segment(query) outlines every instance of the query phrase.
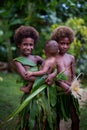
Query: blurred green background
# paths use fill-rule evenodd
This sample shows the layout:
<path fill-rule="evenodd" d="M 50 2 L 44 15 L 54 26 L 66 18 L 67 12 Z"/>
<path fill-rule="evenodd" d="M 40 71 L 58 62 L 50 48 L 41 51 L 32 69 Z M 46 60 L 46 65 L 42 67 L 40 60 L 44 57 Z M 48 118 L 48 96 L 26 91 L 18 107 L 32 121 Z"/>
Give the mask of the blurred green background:
<path fill-rule="evenodd" d="M 1 2 L 0 3 L 0 61 L 8 62 L 9 64 L 9 70 L 11 70 L 11 65 L 10 63 L 13 58 L 18 56 L 18 52 L 15 46 L 13 38 L 15 29 L 16 29 L 21 25 L 27 25 L 32 26 L 36 28 L 40 34 L 40 36 L 38 44 L 37 44 L 33 53 L 38 55 L 43 56 L 43 50 L 42 50 L 44 42 L 48 39 L 49 39 L 52 32 L 55 28 L 61 25 L 65 25 L 71 27 L 74 31 L 75 35 L 75 39 L 69 51 L 69 53 L 73 54 L 75 56 L 76 60 L 77 73 L 82 72 L 84 72 L 84 75 L 87 76 L 87 69 L 86 71 L 87 64 L 85 64 L 87 59 L 87 16 L 87 1 L 85 0 L 84 1 L 80 0 L 77 1 L 75 0 L 32 0 L 23 1 L 25 0 L 19 0 L 15 2 L 15 0 L 5 0 Z"/>
<path fill-rule="evenodd" d="M 16 82 L 17 74 L 13 71 L 13 67 L 11 63 L 13 58 L 17 57 L 18 55 L 18 51 L 14 43 L 13 36 L 14 38 L 14 31 L 21 25 L 27 25 L 32 26 L 36 28 L 40 34 L 39 43 L 35 46 L 35 51 L 34 49 L 33 54 L 39 55 L 43 57 L 43 50 L 42 50 L 44 42 L 48 39 L 49 39 L 52 32 L 55 28 L 61 25 L 65 25 L 70 27 L 74 30 L 75 36 L 75 38 L 69 50 L 69 53 L 75 56 L 76 62 L 76 74 L 78 74 L 83 71 L 84 75 L 82 79 L 82 86 L 85 87 L 87 86 L 86 80 L 87 78 L 87 26 L 87 1 L 85 0 L 56 0 L 16 0 L 18 1 L 12 0 L 4 0 L 0 2 L 0 121 L 6 117 L 10 112 L 18 106 L 20 98 L 22 94 L 19 90 L 21 84 L 17 85 Z M 87 113 L 86 108 L 85 106 L 82 112 L 81 117 L 85 121 L 81 120 L 81 130 L 86 130 L 87 126 L 85 122 L 86 121 L 87 123 L 87 116 L 86 118 Z M 13 128 L 11 128 L 11 130 L 13 130 Z M 9 128 L 10 129 L 10 125 Z"/>

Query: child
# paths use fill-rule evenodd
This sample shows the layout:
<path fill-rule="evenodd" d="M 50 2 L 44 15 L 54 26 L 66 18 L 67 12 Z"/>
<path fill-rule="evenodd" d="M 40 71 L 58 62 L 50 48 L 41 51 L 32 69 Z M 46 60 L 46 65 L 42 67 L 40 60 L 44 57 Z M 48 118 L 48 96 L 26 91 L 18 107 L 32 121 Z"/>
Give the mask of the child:
<path fill-rule="evenodd" d="M 43 59 L 39 56 L 37 56 L 31 55 L 33 48 L 34 50 L 34 46 L 37 42 L 39 37 L 39 33 L 36 30 L 36 29 L 30 26 L 21 26 L 15 31 L 14 40 L 16 45 L 19 50 L 20 54 L 21 55 L 17 58 L 25 57 L 23 58 L 28 59 L 26 60 L 30 62 L 31 60 L 34 64 L 39 65 L 43 62 Z M 19 114 L 19 122 L 17 126 L 19 130 L 28 130 L 30 125 L 29 122 L 30 110 L 31 110 L 29 106 L 32 104 L 29 103 Z M 35 77 L 26 78 L 25 73 L 27 70 L 28 69 L 32 67 L 30 63 L 30 66 L 28 63 L 24 64 L 20 61 L 19 63 L 19 60 L 15 59 L 14 62 L 16 70 L 21 77 L 22 77 L 23 81 L 33 82 L 35 79 Z M 29 95 L 25 93 L 22 98 L 21 103 L 26 99 Z"/>
<path fill-rule="evenodd" d="M 32 76 L 31 77 L 27 77 L 25 74 L 28 69 L 32 69 L 33 67 L 31 63 L 29 66 L 29 63 L 33 62 L 33 64 L 37 65 L 34 67 L 41 65 L 43 63 L 43 59 L 39 56 L 37 56 L 31 55 L 33 48 L 34 50 L 34 46 L 37 42 L 39 37 L 39 35 L 35 28 L 34 28 L 30 26 L 20 26 L 16 31 L 14 36 L 14 40 L 17 47 L 19 49 L 20 55 L 19 57 L 14 59 L 14 62 L 16 70 L 21 77 L 22 77 L 23 81 L 27 81 L 26 88 L 30 81 L 30 83 L 33 83 L 36 77 Z M 38 103 L 39 101 L 38 96 L 37 96 L 29 102 L 19 114 L 19 121 L 17 125 L 17 128 L 20 130 L 29 130 L 31 128 L 33 130 L 38 130 L 43 128 L 44 118 L 44 108 L 41 106 L 45 105 L 43 101 L 43 99 L 46 97 L 42 98 L 42 102 Z M 24 95 L 22 97 L 21 104 L 29 95 L 29 93 L 26 93 L 24 89 Z M 58 48 L 58 45 L 54 42 L 53 41 L 52 46 L 54 46 L 53 44 L 53 43 L 57 45 Z M 30 84 L 29 90 L 32 86 L 32 84 Z M 24 60 L 25 58 L 24 62 L 22 62 L 24 57 Z M 20 60 L 18 59 L 22 58 L 22 60 Z M 45 102 L 49 101 L 47 100 L 47 98 Z M 42 96 L 43 95 L 41 95 L 40 100 Z M 55 49 L 50 50 L 52 51 Z M 47 81 L 50 82 L 50 81 L 51 80 Z M 54 48 L 56 47 L 52 47 Z M 48 51 L 47 49 L 46 51 Z M 51 51 L 50 53 L 52 53 Z M 26 64 L 25 62 L 26 60 Z M 53 61 L 52 62 L 53 64 Z M 40 94 L 39 95 L 40 97 Z M 41 109 L 38 109 L 39 108 Z"/>
<path fill-rule="evenodd" d="M 43 60 L 40 56 L 35 56 L 31 55 L 33 48 L 34 50 L 34 45 L 37 43 L 39 36 L 38 32 L 32 27 L 28 26 L 20 26 L 16 31 L 15 33 L 14 40 L 16 44 L 16 45 L 20 52 L 20 56 L 18 57 L 25 57 L 30 60 L 32 61 L 37 65 L 41 64 Z M 16 62 L 14 62 L 16 70 L 22 78 L 26 81 L 30 80 L 33 81 L 35 80 L 35 77 L 30 78 L 26 78 L 25 73 L 31 66 L 27 65 L 24 65 L 20 62 L 16 60 L 14 61 Z M 30 82 L 30 86 L 29 88 L 31 89 L 32 82 Z M 25 92 L 26 94 L 26 91 L 25 91 L 21 88 L 20 90 Z"/>
<path fill-rule="evenodd" d="M 29 72 L 31 71 L 26 72 L 26 77 L 33 76 L 41 76 L 41 75 L 53 73 L 53 69 L 55 69 L 56 65 L 56 57 L 58 53 L 58 43 L 57 42 L 53 40 L 50 40 L 46 42 L 44 48 L 44 52 L 46 56 L 46 60 L 43 62 L 41 67 L 39 71 L 33 72 Z M 29 87 L 28 85 L 25 89 L 28 87 L 29 89 Z"/>
<path fill-rule="evenodd" d="M 72 122 L 72 124 L 71 129 L 74 130 L 79 130 L 79 105 L 77 99 L 74 98 L 70 93 L 70 89 L 69 89 L 71 85 L 72 80 L 73 81 L 75 74 L 74 66 L 75 64 L 75 60 L 74 56 L 71 55 L 67 53 L 67 52 L 69 48 L 71 43 L 73 42 L 74 38 L 74 34 L 72 30 L 68 27 L 64 26 L 59 26 L 61 27 L 56 28 L 52 34 L 51 38 L 52 40 L 56 40 L 58 43 L 59 49 L 59 53 L 56 58 L 57 62 L 57 67 L 58 73 L 64 70 L 67 70 L 64 72 L 68 79 L 66 80 L 68 81 L 64 81 L 60 80 L 56 81 L 56 84 L 62 88 L 64 91 L 66 93 L 57 97 L 58 102 L 57 107 L 57 120 L 58 124 L 56 129 L 59 130 L 59 127 L 60 119 L 64 119 L 63 118 L 66 120 L 68 119 L 66 118 L 71 118 Z"/>

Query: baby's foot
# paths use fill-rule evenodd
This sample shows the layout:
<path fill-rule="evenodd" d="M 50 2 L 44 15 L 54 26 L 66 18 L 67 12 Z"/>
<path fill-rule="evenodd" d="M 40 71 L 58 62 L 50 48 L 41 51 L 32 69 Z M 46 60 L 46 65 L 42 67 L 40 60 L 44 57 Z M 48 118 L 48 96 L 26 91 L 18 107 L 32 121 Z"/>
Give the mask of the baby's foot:
<path fill-rule="evenodd" d="M 25 93 L 29 93 L 30 92 L 28 87 L 22 87 L 19 89 Z"/>

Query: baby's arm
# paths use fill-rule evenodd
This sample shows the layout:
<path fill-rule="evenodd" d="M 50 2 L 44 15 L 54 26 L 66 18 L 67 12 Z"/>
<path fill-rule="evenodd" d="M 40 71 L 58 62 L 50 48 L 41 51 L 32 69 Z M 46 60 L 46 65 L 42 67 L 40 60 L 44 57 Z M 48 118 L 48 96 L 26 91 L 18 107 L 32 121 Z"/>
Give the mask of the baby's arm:
<path fill-rule="evenodd" d="M 49 66 L 48 62 L 45 62 L 43 68 L 41 70 L 34 72 L 29 72 L 29 71 L 25 73 L 26 78 L 27 77 L 34 76 L 40 76 L 45 74 L 48 73 L 49 68 L 50 64 Z"/>
<path fill-rule="evenodd" d="M 53 72 L 48 75 L 45 81 L 45 83 L 49 84 L 47 85 L 52 85 L 54 79 L 57 74 L 57 70 L 56 68 Z"/>

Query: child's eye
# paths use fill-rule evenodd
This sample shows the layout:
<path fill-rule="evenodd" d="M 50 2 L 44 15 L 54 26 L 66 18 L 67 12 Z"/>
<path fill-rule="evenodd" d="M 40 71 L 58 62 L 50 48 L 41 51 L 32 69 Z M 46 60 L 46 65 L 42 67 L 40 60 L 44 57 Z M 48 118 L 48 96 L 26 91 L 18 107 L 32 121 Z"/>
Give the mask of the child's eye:
<path fill-rule="evenodd" d="M 33 44 L 30 44 L 30 46 L 33 46 Z"/>
<path fill-rule="evenodd" d="M 24 47 L 25 46 L 29 45 L 27 43 L 23 43 Z"/>
<path fill-rule="evenodd" d="M 64 45 L 66 43 L 63 42 L 60 44 Z"/>
<path fill-rule="evenodd" d="M 69 43 L 66 43 L 62 42 L 61 45 L 69 45 Z"/>

